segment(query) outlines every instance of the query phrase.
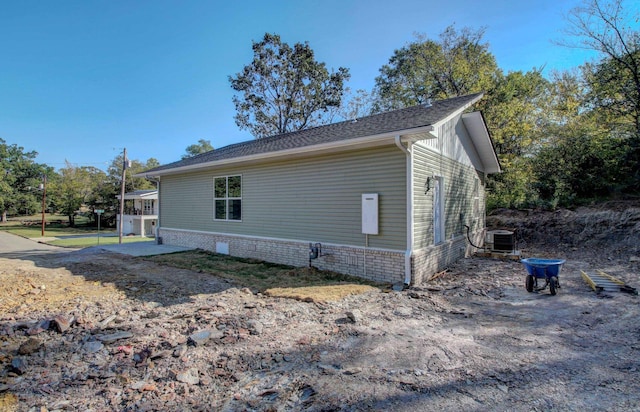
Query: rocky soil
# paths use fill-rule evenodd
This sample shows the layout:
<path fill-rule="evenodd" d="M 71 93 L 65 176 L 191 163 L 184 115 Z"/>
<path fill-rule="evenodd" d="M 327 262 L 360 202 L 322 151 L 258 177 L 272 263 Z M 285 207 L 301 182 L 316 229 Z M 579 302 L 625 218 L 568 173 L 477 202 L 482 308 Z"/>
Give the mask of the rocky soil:
<path fill-rule="evenodd" d="M 114 254 L 85 251 L 18 260 L 0 258 L 0 411 L 330 411 L 621 411 L 640 410 L 640 297 L 623 293 L 594 293 L 581 278 L 579 271 L 601 269 L 640 289 L 639 242 L 629 241 L 640 232 L 640 226 L 629 226 L 640 209 L 607 209 L 625 221 L 591 223 L 624 228 L 599 242 L 592 242 L 598 230 L 569 222 L 576 212 L 567 211 L 564 225 L 556 213 L 523 212 L 491 218 L 497 227 L 519 227 L 518 235 L 526 254 L 567 258 L 560 275 L 561 289 L 555 297 L 546 292 L 528 293 L 524 286 L 525 272 L 520 262 L 476 257 L 463 260 L 429 282 L 400 291 L 366 293 L 327 303 L 307 302 L 262 296 L 209 275 L 157 265 L 147 260 Z M 583 239 L 575 239 L 576 234 L 591 230 Z M 558 238 L 530 235 L 547 233 Z M 552 232 L 548 222 L 558 222 Z"/>

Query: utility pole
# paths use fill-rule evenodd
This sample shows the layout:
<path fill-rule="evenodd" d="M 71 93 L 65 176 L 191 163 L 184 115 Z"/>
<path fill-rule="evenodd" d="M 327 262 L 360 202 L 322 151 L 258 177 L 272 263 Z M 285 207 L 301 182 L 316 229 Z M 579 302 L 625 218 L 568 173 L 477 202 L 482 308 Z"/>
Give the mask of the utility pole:
<path fill-rule="evenodd" d="M 123 228 L 124 203 L 125 197 L 125 180 L 126 174 L 127 162 L 126 147 L 123 150 L 123 155 L 122 174 L 121 183 L 120 206 L 119 232 L 119 244 L 122 244 Z"/>

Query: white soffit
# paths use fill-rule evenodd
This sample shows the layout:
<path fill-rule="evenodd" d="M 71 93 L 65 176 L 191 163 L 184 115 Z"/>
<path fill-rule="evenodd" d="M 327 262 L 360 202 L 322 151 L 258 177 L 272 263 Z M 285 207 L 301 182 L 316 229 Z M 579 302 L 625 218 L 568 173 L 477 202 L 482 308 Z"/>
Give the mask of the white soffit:
<path fill-rule="evenodd" d="M 254 163 L 260 161 L 278 160 L 283 158 L 290 159 L 307 157 L 323 153 L 326 154 L 361 148 L 376 147 L 386 145 L 392 145 L 396 135 L 400 135 L 406 140 L 416 141 L 438 137 L 432 133 L 434 129 L 432 125 L 428 125 L 409 129 L 402 130 L 395 132 L 386 132 L 381 134 L 317 144 L 267 152 L 206 162 L 166 169 L 154 172 L 143 172 L 133 175 L 134 177 L 159 176 L 197 171 L 219 166 L 238 165 L 244 163 Z"/>
<path fill-rule="evenodd" d="M 484 172 L 488 174 L 501 172 L 500 165 L 483 118 L 480 112 L 470 112 L 462 115 L 462 120 L 470 135 L 471 139 L 482 162 L 484 167 Z"/>

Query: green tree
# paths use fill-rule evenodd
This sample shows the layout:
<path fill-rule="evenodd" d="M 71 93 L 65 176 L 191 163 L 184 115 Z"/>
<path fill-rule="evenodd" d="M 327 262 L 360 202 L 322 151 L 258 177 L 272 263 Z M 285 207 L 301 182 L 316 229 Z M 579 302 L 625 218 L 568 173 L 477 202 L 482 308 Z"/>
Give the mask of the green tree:
<path fill-rule="evenodd" d="M 130 192 L 137 190 L 146 190 L 155 189 L 155 183 L 144 177 L 132 177 L 135 175 L 143 172 L 146 170 L 159 166 L 158 160 L 154 158 L 150 158 L 145 162 L 135 159 L 129 159 L 129 165 L 126 172 L 125 191 Z M 114 188 L 114 197 L 120 193 L 120 185 L 122 174 L 122 168 L 123 162 L 122 153 L 113 159 L 107 170 L 107 180 Z"/>
<path fill-rule="evenodd" d="M 374 96 L 370 93 L 363 89 L 359 89 L 352 93 L 350 89 L 347 87 L 345 97 L 341 106 L 337 111 L 337 115 L 343 120 L 351 120 L 356 119 L 370 115 L 373 112 Z"/>
<path fill-rule="evenodd" d="M 616 130 L 616 120 L 610 111 L 593 105 L 590 98 L 591 86 L 583 76 L 584 71 L 575 71 L 552 74 L 551 97 L 544 116 L 543 133 L 545 138 L 541 140 L 534 158 L 529 159 L 532 169 L 534 187 L 542 205 L 554 208 L 558 206 L 570 206 L 586 202 L 619 196 L 626 191 L 632 184 L 635 163 L 627 161 L 628 140 Z"/>
<path fill-rule="evenodd" d="M 519 71 L 497 76 L 494 86 L 487 91 L 486 98 L 480 102 L 479 108 L 483 111 L 495 145 L 496 151 L 503 161 L 507 161 L 509 157 L 528 155 L 540 136 L 540 119 L 544 118 L 549 97 L 549 83 L 542 75 L 540 70 L 534 70 L 524 73 Z"/>
<path fill-rule="evenodd" d="M 214 148 L 209 140 L 199 139 L 198 143 L 190 145 L 185 149 L 187 153 L 182 156 L 183 160 L 184 159 L 214 150 Z"/>
<path fill-rule="evenodd" d="M 640 135 L 640 35 L 637 29 L 638 15 L 636 9 L 634 15 L 624 8 L 623 0 L 602 1 L 598 0 L 585 0 L 582 6 L 574 8 L 568 16 L 569 31 L 574 43 L 564 42 L 565 45 L 590 49 L 600 53 L 601 62 L 584 64 L 585 77 L 591 89 L 590 94 L 591 103 L 604 110 L 610 110 L 618 117 L 623 117 L 635 135 Z"/>
<path fill-rule="evenodd" d="M 564 42 L 565 45 L 595 50 L 601 57 L 600 61 L 586 64 L 582 66 L 584 78 L 588 88 L 587 103 L 602 123 L 608 124 L 610 131 L 609 136 L 625 147 L 624 162 L 635 166 L 629 171 L 627 191 L 640 191 L 640 34 L 637 29 L 638 11 L 631 6 L 626 10 L 624 0 L 603 1 L 599 0 L 585 0 L 581 6 L 573 9 L 568 17 L 570 42 Z"/>
<path fill-rule="evenodd" d="M 23 147 L 13 144 L 7 144 L 5 140 L 0 138 L 0 221 L 6 221 L 8 215 L 21 213 L 30 214 L 41 209 L 39 199 L 41 195 L 37 189 L 42 180 L 44 175 L 53 175 L 53 170 L 45 165 L 33 162 L 38 153 L 34 151 L 26 152 Z"/>
<path fill-rule="evenodd" d="M 297 43 L 292 47 L 282 42 L 279 35 L 266 33 L 262 41 L 253 43 L 252 47 L 254 55 L 253 61 L 233 77 L 229 77 L 232 89 L 240 94 L 232 97 L 237 113 L 234 120 L 240 128 L 249 130 L 255 138 L 261 138 L 277 134 L 301 130 L 326 123 L 326 115 L 331 107 L 340 107 L 345 82 L 350 78 L 348 69 L 340 67 L 337 72 L 329 73 L 324 64 L 315 60 L 314 52 L 307 43 Z"/>
<path fill-rule="evenodd" d="M 559 130 L 554 144 L 544 146 L 532 161 L 533 165 L 532 170 L 535 177 L 535 186 L 541 200 L 553 208 L 557 206 L 570 206 L 593 200 L 609 198 L 617 193 L 627 184 L 624 177 L 629 171 L 629 165 L 623 161 L 624 148 L 608 137 L 606 132 L 599 131 L 583 117 L 582 122 L 563 125 Z"/>
<path fill-rule="evenodd" d="M 542 138 L 540 117 L 544 116 L 544 109 L 549 98 L 549 85 L 542 75 L 540 69 L 534 69 L 528 72 L 512 72 L 505 74 L 499 69 L 487 43 L 483 40 L 484 30 L 463 29 L 458 32 L 452 25 L 442 33 L 437 41 L 422 37 L 395 52 L 388 64 L 382 67 L 376 82 L 377 99 L 374 105 L 374 111 L 394 109 L 425 103 L 430 99 L 441 99 L 485 91 L 485 97 L 477 107 L 482 110 L 504 173 L 490 176 L 488 180 L 488 207 L 519 207 L 531 202 L 536 193 L 531 184 L 531 163 L 525 158 L 534 152 L 537 142 Z"/>
<path fill-rule="evenodd" d="M 99 172 L 104 173 L 93 167 L 80 167 L 76 166 L 65 160 L 65 167 L 60 169 L 57 179 L 52 180 L 50 186 L 50 192 L 56 201 L 56 207 L 58 211 L 68 217 L 69 225 L 75 227 L 75 217 L 78 212 L 95 190 L 93 175 Z"/>
<path fill-rule="evenodd" d="M 532 184 L 532 172 L 530 158 L 534 153 L 544 135 L 541 128 L 540 119 L 544 118 L 549 95 L 549 83 L 542 75 L 540 70 L 534 70 L 524 73 L 519 71 L 497 76 L 495 86 L 487 92 L 487 97 L 480 102 L 479 108 L 482 110 L 499 158 L 503 172 L 499 174 L 490 175 L 487 180 L 487 204 L 490 209 L 498 207 L 522 207 L 536 202 L 537 194 Z"/>
<path fill-rule="evenodd" d="M 90 220 L 95 220 L 96 216 L 94 212 L 97 209 L 105 209 L 110 203 L 110 199 L 107 197 L 111 195 L 111 187 L 108 185 L 107 174 L 98 168 L 90 167 L 86 169 L 88 176 L 88 183 L 90 186 L 90 190 L 84 200 L 84 205 L 90 209 L 91 209 Z"/>
<path fill-rule="evenodd" d="M 558 71 L 551 72 L 550 87 L 550 99 L 543 117 L 540 119 L 545 122 L 545 127 L 561 127 L 577 121 L 583 114 L 587 113 L 588 109 L 586 101 L 587 86 L 582 78 L 582 74 L 579 68 L 560 72 Z"/>
<path fill-rule="evenodd" d="M 484 29 L 474 30 L 466 27 L 459 31 L 453 26 L 449 26 L 440 35 L 438 41 L 429 39 L 419 34 L 415 41 L 395 51 L 389 62 L 380 69 L 380 74 L 376 79 L 377 100 L 373 110 L 378 111 L 391 110 L 425 103 L 431 99 L 441 99 L 486 91 L 492 88 L 500 71 L 493 56 L 489 51 L 489 44 L 483 41 Z"/>

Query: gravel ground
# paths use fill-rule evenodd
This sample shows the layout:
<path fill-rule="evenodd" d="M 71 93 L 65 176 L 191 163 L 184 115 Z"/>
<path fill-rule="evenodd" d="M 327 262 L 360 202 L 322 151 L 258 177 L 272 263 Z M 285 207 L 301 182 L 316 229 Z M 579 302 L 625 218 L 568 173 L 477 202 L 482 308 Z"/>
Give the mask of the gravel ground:
<path fill-rule="evenodd" d="M 262 296 L 210 275 L 157 265 L 142 258 L 97 251 L 30 257 L 24 260 L 0 258 L 0 410 L 19 411 L 452 411 L 640 411 L 640 333 L 638 296 L 622 293 L 594 293 L 581 278 L 579 271 L 601 269 L 639 288 L 640 263 L 618 252 L 610 257 L 605 251 L 571 248 L 561 251 L 544 245 L 527 253 L 568 259 L 560 274 L 561 289 L 555 297 L 547 291 L 528 293 L 524 288 L 525 270 L 519 262 L 474 257 L 463 260 L 432 281 L 397 292 L 368 292 L 325 304 Z"/>

